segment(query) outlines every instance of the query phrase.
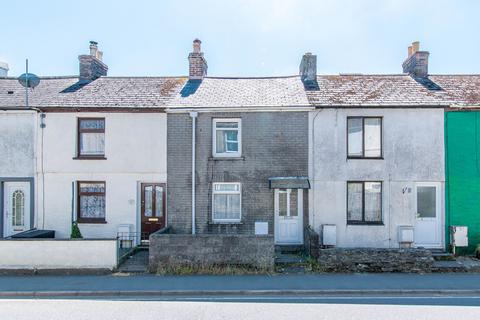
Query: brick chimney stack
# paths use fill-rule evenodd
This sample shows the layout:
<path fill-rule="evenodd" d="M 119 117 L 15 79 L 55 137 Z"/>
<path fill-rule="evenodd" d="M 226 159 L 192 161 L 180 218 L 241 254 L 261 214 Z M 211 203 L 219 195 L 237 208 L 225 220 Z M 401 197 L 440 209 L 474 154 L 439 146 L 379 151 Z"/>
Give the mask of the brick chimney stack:
<path fill-rule="evenodd" d="M 208 67 L 202 51 L 201 53 L 201 42 L 198 38 L 193 41 L 193 52 L 190 53 L 188 57 L 189 63 L 189 80 L 201 80 L 207 75 L 207 71 Z"/>
<path fill-rule="evenodd" d="M 408 74 L 413 77 L 428 77 L 428 63 L 429 51 L 420 51 L 420 43 L 417 41 L 412 43 L 412 45 L 408 47 L 408 55 L 407 59 L 403 62 L 402 66 L 403 68 L 403 72 Z"/>
<path fill-rule="evenodd" d="M 79 55 L 79 82 L 90 82 L 102 76 L 107 76 L 108 66 L 102 62 L 103 56 L 103 52 L 98 49 L 98 43 L 94 41 L 90 41 L 89 50 L 90 48 L 90 54 L 86 55 Z"/>
<path fill-rule="evenodd" d="M 308 52 L 303 55 L 300 66 L 299 67 L 299 74 L 303 82 L 312 82 L 316 81 L 317 73 L 317 56 L 309 52 Z"/>

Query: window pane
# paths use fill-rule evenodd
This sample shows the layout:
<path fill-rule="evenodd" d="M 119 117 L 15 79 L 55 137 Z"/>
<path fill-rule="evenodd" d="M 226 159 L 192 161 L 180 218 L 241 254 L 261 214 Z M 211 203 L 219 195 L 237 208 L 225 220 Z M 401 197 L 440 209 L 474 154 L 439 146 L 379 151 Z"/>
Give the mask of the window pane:
<path fill-rule="evenodd" d="M 216 153 L 225 153 L 226 151 L 226 135 L 224 131 L 220 130 L 216 131 Z"/>
<path fill-rule="evenodd" d="M 213 212 L 214 214 L 213 219 L 233 220 L 240 220 L 240 194 L 215 194 L 214 197 L 214 208 Z"/>
<path fill-rule="evenodd" d="M 15 226 L 23 226 L 24 224 L 24 213 L 25 201 L 24 192 L 20 190 L 17 190 L 13 193 L 12 198 L 12 225 Z"/>
<path fill-rule="evenodd" d="M 79 142 L 80 146 L 80 155 L 104 155 L 104 133 L 93 133 L 87 132 L 89 133 L 81 133 Z"/>
<path fill-rule="evenodd" d="M 80 196 L 80 218 L 105 218 L 105 196 L 98 196 Z"/>
<path fill-rule="evenodd" d="M 86 193 L 97 192 L 104 193 L 105 191 L 105 185 L 102 183 L 80 183 L 80 192 L 82 193 Z"/>
<path fill-rule="evenodd" d="M 436 187 L 430 186 L 418 186 L 417 189 L 417 211 L 419 218 L 432 218 L 436 217 Z"/>
<path fill-rule="evenodd" d="M 381 198 L 382 186 L 380 182 L 365 182 L 365 221 L 370 222 L 374 221 L 377 222 L 382 221 L 381 211 L 382 212 L 381 205 L 382 207 Z"/>
<path fill-rule="evenodd" d="M 287 192 L 285 191 L 279 191 L 279 216 L 287 216 Z"/>
<path fill-rule="evenodd" d="M 105 123 L 104 119 L 81 119 L 80 122 L 80 129 L 104 129 L 105 127 Z"/>
<path fill-rule="evenodd" d="M 298 195 L 297 189 L 292 189 L 290 195 L 290 216 L 298 216 L 298 203 L 297 199 L 298 199 L 297 193 Z"/>
<path fill-rule="evenodd" d="M 238 131 L 224 131 L 226 136 L 226 148 L 227 152 L 237 152 L 238 150 Z"/>
<path fill-rule="evenodd" d="M 216 124 L 216 128 L 238 128 L 238 122 L 217 122 Z"/>
<path fill-rule="evenodd" d="M 362 156 L 363 143 L 362 124 L 362 118 L 348 118 L 348 156 Z"/>
<path fill-rule="evenodd" d="M 222 184 L 219 183 L 215 184 L 215 191 L 239 191 L 239 184 Z"/>
<path fill-rule="evenodd" d="M 155 212 L 155 216 L 159 217 L 163 217 L 163 187 L 158 186 L 157 185 L 155 189 L 156 191 Z"/>
<path fill-rule="evenodd" d="M 381 157 L 381 118 L 365 118 L 364 120 L 365 126 L 364 131 L 365 129 L 365 157 Z"/>
<path fill-rule="evenodd" d="M 362 195 L 363 183 L 348 183 L 347 188 L 347 206 L 348 210 L 347 215 L 347 219 L 350 221 L 362 221 Z"/>
<path fill-rule="evenodd" d="M 153 187 L 151 186 L 146 186 L 144 189 L 144 215 L 147 217 L 151 217 L 152 215 L 153 199 L 153 195 L 152 190 L 153 192 Z"/>

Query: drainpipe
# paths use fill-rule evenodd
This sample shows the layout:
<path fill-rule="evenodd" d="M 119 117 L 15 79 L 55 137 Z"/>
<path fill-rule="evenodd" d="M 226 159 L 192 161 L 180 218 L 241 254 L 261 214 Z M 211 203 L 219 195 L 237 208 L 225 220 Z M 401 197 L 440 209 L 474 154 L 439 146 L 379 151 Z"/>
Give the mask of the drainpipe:
<path fill-rule="evenodd" d="M 196 119 L 198 115 L 198 112 L 191 111 L 189 114 L 192 119 L 192 205 L 192 210 L 191 215 L 192 213 L 192 234 L 195 235 L 195 216 L 196 218 L 195 206 L 196 202 L 195 197 L 196 192 L 195 191 L 195 164 L 196 158 L 195 154 L 196 138 Z"/>

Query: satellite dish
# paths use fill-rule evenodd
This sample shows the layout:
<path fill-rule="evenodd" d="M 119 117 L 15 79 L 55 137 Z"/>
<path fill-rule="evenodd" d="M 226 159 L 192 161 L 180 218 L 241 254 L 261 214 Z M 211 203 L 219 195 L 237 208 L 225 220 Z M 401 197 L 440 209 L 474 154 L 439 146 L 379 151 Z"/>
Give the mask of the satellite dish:
<path fill-rule="evenodd" d="M 21 85 L 26 88 L 32 88 L 32 89 L 39 85 L 40 81 L 40 78 L 36 75 L 32 73 L 24 73 L 18 77 L 18 80 Z"/>

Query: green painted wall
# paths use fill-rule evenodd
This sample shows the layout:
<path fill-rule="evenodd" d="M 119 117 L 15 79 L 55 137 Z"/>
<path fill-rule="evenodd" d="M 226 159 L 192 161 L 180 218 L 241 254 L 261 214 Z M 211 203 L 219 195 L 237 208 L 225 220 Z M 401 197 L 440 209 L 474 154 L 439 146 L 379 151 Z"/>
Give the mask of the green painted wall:
<path fill-rule="evenodd" d="M 446 231 L 447 239 L 446 243 L 450 243 L 449 236 L 449 226 L 456 225 L 466 225 L 469 229 L 469 245 L 468 252 L 473 252 L 477 244 L 480 244 L 480 112 L 476 111 L 447 111 L 445 118 L 446 191 Z M 466 253 L 464 249 L 460 253 Z"/>

